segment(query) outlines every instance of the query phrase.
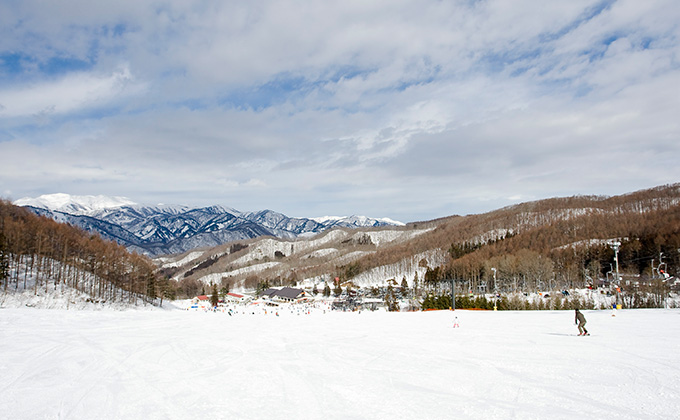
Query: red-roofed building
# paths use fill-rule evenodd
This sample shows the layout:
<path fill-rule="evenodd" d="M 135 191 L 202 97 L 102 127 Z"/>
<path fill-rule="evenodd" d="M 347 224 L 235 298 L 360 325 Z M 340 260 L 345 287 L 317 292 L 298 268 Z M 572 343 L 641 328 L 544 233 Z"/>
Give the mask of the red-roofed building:
<path fill-rule="evenodd" d="M 243 295 L 231 292 L 229 292 L 225 297 L 225 301 L 231 302 L 235 302 L 239 303 L 241 302 L 245 302 L 251 299 L 250 297 Z"/>

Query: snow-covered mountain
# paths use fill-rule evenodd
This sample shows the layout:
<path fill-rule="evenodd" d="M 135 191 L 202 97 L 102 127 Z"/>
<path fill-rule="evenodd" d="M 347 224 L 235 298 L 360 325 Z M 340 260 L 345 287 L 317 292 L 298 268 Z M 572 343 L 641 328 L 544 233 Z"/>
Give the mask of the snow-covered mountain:
<path fill-rule="evenodd" d="M 23 198 L 15 201 L 14 204 L 20 206 L 28 206 L 76 214 L 85 214 L 104 209 L 117 208 L 125 206 L 136 205 L 134 202 L 124 197 L 110 197 L 101 195 L 97 196 L 84 196 L 72 195 L 60 193 L 44 195 L 36 198 Z"/>
<path fill-rule="evenodd" d="M 382 226 L 387 225 L 402 226 L 405 224 L 388 218 L 379 218 L 381 219 L 370 218 L 363 216 L 357 216 L 353 215 L 348 217 L 328 216 L 312 218 L 311 220 L 329 227 L 338 225 L 339 226 L 350 227 L 348 226 L 361 227 Z"/>
<path fill-rule="evenodd" d="M 184 206 L 148 206 L 137 204 L 125 197 L 85 196 L 73 196 L 66 194 L 52 194 L 16 200 L 14 204 L 32 209 L 36 213 L 50 217 L 60 222 L 68 223 L 99 234 L 108 239 L 117 241 L 132 250 L 154 256 L 184 252 L 198 247 L 215 246 L 228 242 L 269 235 L 280 238 L 291 239 L 301 235 L 315 234 L 334 227 L 346 227 L 351 228 L 396 225 L 404 225 L 389 219 L 378 219 L 361 216 L 312 218 L 292 218 L 270 210 L 243 212 L 228 207 L 218 206 L 195 208 Z"/>

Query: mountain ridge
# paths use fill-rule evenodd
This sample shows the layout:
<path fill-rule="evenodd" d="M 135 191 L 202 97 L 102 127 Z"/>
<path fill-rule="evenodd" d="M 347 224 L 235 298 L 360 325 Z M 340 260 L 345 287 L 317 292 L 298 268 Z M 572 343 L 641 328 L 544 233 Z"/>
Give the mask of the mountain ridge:
<path fill-rule="evenodd" d="M 381 219 L 359 216 L 325 218 L 322 222 L 309 218 L 293 218 L 271 210 L 243 212 L 229 207 L 218 205 L 194 208 L 187 206 L 163 205 L 149 206 L 137 204 L 124 197 L 88 196 L 73 196 L 60 193 L 31 198 L 24 198 L 14 201 L 15 205 L 26 207 L 35 213 L 97 233 L 108 239 L 113 240 L 136 252 L 153 256 L 181 253 L 195 248 L 216 246 L 228 242 L 264 236 L 270 236 L 285 239 L 293 239 L 301 235 L 312 235 L 336 227 L 354 228 L 359 227 L 372 227 L 403 224 L 386 218 Z"/>

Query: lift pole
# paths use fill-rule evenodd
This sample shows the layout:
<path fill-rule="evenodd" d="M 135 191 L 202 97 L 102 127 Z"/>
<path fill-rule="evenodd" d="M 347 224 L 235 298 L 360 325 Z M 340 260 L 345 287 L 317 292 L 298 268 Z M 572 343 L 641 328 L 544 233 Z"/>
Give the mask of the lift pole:
<path fill-rule="evenodd" d="M 617 307 L 618 309 L 619 301 L 620 280 L 619 271 L 619 265 L 618 254 L 621 243 L 617 241 L 613 242 L 611 245 L 615 253 L 616 275 L 616 301 Z"/>

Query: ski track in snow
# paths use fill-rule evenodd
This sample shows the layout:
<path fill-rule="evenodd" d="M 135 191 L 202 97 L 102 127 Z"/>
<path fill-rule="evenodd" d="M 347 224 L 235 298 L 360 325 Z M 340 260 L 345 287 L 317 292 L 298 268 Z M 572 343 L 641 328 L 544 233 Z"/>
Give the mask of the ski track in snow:
<path fill-rule="evenodd" d="M 675 419 L 680 408 L 680 366 L 676 360 L 680 345 L 680 310 L 625 310 L 612 317 L 610 311 L 584 311 L 592 337 L 577 337 L 571 311 L 509 312 L 475 311 L 400 313 L 373 312 L 345 313 L 312 309 L 311 315 L 281 308 L 279 317 L 245 310 L 234 315 L 186 311 L 78 311 L 19 308 L 0 310 L 0 419 L 181 419 L 192 418 L 259 419 L 415 419 L 419 418 L 494 419 Z M 453 328 L 453 318 L 457 317 L 461 328 Z"/>

